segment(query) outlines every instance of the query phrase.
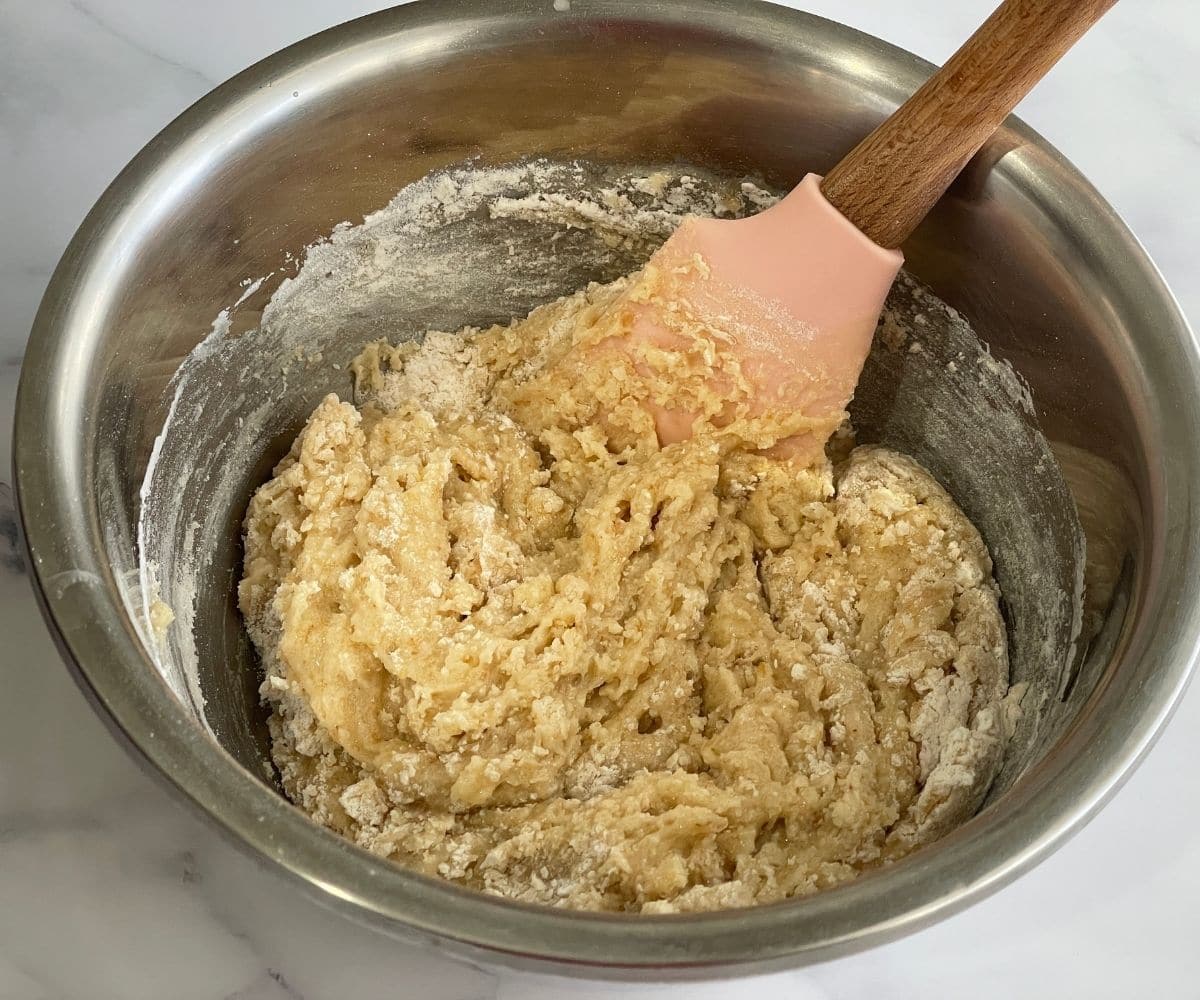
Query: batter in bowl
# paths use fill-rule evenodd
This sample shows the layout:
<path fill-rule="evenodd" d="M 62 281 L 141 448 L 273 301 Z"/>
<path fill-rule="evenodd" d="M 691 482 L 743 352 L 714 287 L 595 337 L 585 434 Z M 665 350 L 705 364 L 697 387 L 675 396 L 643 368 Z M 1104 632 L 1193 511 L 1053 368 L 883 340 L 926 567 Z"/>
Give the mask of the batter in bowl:
<path fill-rule="evenodd" d="M 327 397 L 248 509 L 241 609 L 265 666 L 273 751 L 288 796 L 315 819 L 376 853 L 429 874 L 522 901 L 598 910 L 668 912 L 744 906 L 812 893 L 912 851 L 974 814 L 999 766 L 1017 708 L 1009 689 L 1005 632 L 986 545 L 946 492 L 912 459 L 872 446 L 807 469 L 770 456 L 772 443 L 806 429 L 785 413 L 751 418 L 727 331 L 696 325 L 682 348 L 632 355 L 616 346 L 639 304 L 659 294 L 660 277 L 648 271 L 553 302 L 507 327 L 428 335 L 422 344 L 372 345 L 355 364 L 361 406 Z M 660 449 L 648 407 L 678 405 L 700 415 L 692 439 Z"/>

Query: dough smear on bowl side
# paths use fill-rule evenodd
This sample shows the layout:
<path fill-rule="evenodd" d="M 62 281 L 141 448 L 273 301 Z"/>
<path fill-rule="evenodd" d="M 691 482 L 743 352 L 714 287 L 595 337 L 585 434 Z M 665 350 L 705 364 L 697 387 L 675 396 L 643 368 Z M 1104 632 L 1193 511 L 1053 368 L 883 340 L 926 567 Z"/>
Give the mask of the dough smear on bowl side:
<path fill-rule="evenodd" d="M 911 458 L 872 446 L 803 469 L 769 455 L 772 443 L 804 431 L 803 418 L 752 406 L 726 331 L 679 312 L 676 342 L 631 352 L 611 348 L 664 280 L 652 269 L 551 302 L 511 325 L 428 335 L 422 343 L 372 344 L 354 364 L 361 405 L 326 397 L 247 511 L 241 609 L 265 667 L 273 752 L 287 794 L 317 821 L 397 863 L 512 899 L 585 909 L 651 912 L 712 910 L 784 899 L 827 888 L 930 842 L 975 813 L 1000 765 L 1020 694 L 1010 690 L 1005 631 L 986 545 L 947 493 Z M 699 418 L 691 438 L 660 448 L 651 411 L 680 401 Z"/>

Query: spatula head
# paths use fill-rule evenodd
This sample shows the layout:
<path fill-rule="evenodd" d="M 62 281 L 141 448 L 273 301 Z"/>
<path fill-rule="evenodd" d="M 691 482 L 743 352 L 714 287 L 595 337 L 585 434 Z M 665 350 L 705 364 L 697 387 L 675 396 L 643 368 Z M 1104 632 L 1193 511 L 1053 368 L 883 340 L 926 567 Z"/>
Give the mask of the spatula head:
<path fill-rule="evenodd" d="M 649 261 L 626 348 L 644 370 L 703 366 L 707 393 L 681 392 L 673 399 L 655 392 L 650 403 L 660 441 L 664 446 L 691 436 L 705 422 L 720 426 L 748 420 L 751 436 L 760 435 L 764 449 L 805 463 L 819 457 L 830 434 L 840 425 L 859 377 L 887 293 L 904 259 L 900 251 L 881 248 L 862 234 L 825 200 L 816 175 L 809 175 L 786 198 L 758 215 L 742 220 L 686 219 Z M 688 382 L 662 379 L 659 384 L 685 386 Z"/>

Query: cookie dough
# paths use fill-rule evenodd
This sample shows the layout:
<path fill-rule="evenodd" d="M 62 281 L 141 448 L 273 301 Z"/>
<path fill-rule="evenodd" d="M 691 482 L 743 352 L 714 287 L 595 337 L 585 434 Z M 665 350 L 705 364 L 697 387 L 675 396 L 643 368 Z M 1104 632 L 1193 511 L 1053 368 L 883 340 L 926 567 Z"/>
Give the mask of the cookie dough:
<path fill-rule="evenodd" d="M 513 899 L 594 910 L 657 912 L 709 910 L 778 900 L 830 887 L 935 839 L 976 811 L 999 765 L 1012 721 L 1005 633 L 986 545 L 946 492 L 913 460 L 878 447 L 859 447 L 837 462 L 800 470 L 763 452 L 798 429 L 785 414 L 749 419 L 722 331 L 696 328 L 686 348 L 633 355 L 614 347 L 637 307 L 655 292 L 655 275 L 646 272 L 557 301 L 506 327 L 428 335 L 421 344 L 372 345 L 355 364 L 360 405 L 326 397 L 247 511 L 241 610 L 264 663 L 274 759 L 289 797 L 317 821 L 404 866 Z M 660 449 L 646 403 L 683 400 L 702 416 L 692 440 Z M 707 397 L 719 368 L 722 400 Z"/>

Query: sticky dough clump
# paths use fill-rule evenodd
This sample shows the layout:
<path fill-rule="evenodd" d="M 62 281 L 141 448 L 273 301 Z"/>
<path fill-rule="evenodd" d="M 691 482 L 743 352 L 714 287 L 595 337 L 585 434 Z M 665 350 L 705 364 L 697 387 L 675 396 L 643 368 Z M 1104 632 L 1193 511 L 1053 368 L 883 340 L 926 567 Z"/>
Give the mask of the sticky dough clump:
<path fill-rule="evenodd" d="M 761 452 L 774 439 L 799 430 L 784 417 L 743 419 L 735 380 L 721 429 L 702 418 L 692 440 L 660 449 L 644 404 L 669 392 L 706 414 L 705 375 L 723 360 L 720 332 L 697 328 L 690 349 L 637 358 L 609 348 L 637 301 L 654 294 L 654 275 L 644 273 L 559 300 L 506 327 L 428 335 L 422 344 L 372 345 L 355 363 L 363 405 L 327 397 L 248 508 L 240 607 L 265 664 L 274 759 L 288 795 L 317 821 L 403 865 L 513 899 L 587 909 L 664 912 L 743 906 L 811 893 L 910 852 L 973 814 L 998 768 L 1015 711 L 991 559 L 977 531 L 927 472 L 902 454 L 861 446 L 839 462 L 801 470 Z"/>

